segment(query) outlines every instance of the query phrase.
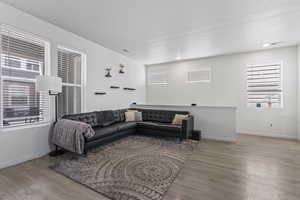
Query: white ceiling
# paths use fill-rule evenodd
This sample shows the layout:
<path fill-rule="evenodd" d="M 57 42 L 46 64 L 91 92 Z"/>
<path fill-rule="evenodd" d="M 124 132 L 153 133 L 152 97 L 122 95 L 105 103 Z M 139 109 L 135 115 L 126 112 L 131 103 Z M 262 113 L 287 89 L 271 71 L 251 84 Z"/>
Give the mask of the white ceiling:
<path fill-rule="evenodd" d="M 183 59 L 202 57 L 262 49 L 262 44 L 266 42 L 282 42 L 280 46 L 288 46 L 300 43 L 300 0 L 126 0 L 10 0 L 1 0 L 4 2 L 24 11 L 54 24 L 106 47 L 122 53 L 122 49 L 127 49 L 131 52 L 127 56 L 145 64 L 149 64 L 172 61 L 179 56 Z"/>

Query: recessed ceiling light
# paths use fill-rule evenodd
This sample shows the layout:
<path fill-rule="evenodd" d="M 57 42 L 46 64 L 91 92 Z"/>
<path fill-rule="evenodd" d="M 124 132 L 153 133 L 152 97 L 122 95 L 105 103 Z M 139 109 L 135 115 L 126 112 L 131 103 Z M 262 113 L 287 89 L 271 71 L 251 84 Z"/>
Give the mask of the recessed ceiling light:
<path fill-rule="evenodd" d="M 263 47 L 266 48 L 271 46 L 275 46 L 279 44 L 281 42 L 269 42 L 271 43 L 267 43 L 263 44 Z"/>
<path fill-rule="evenodd" d="M 263 44 L 263 47 L 265 48 L 271 46 L 271 43 L 267 43 Z"/>
<path fill-rule="evenodd" d="M 177 55 L 176 60 L 181 60 L 181 58 L 182 57 L 178 56 Z"/>

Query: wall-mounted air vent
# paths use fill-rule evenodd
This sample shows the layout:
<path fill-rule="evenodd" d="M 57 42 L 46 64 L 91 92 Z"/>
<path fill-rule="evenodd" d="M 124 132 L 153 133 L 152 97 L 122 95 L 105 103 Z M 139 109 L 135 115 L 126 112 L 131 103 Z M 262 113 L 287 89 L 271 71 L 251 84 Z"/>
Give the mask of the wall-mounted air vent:
<path fill-rule="evenodd" d="M 190 71 L 187 72 L 187 82 L 190 83 L 210 83 L 211 81 L 211 68 L 204 68 L 202 69 L 201 69 Z"/>
<path fill-rule="evenodd" d="M 148 84 L 152 85 L 157 84 L 168 84 L 168 74 L 165 72 L 161 73 L 149 73 L 148 76 Z"/>

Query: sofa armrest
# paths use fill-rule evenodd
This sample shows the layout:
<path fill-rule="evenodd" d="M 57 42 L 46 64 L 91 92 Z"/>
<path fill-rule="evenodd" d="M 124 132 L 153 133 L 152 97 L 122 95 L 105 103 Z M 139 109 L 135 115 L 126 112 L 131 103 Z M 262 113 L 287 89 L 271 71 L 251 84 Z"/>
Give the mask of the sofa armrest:
<path fill-rule="evenodd" d="M 183 138 L 181 139 L 188 139 L 192 136 L 192 132 L 194 128 L 194 118 L 192 115 L 188 117 L 184 119 L 183 118 L 182 125 L 182 136 Z"/>

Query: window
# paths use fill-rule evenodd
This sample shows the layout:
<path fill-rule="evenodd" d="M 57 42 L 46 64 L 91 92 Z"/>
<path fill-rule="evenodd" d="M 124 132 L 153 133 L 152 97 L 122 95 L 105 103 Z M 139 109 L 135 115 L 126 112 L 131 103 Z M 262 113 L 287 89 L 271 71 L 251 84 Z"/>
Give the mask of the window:
<path fill-rule="evenodd" d="M 279 64 L 259 65 L 248 66 L 247 71 L 247 93 L 248 107 L 265 108 L 280 108 L 283 106 L 282 81 L 282 65 L 280 62 Z"/>
<path fill-rule="evenodd" d="M 29 86 L 13 85 L 9 85 L 9 90 L 12 91 L 16 90 L 19 92 L 17 93 L 10 93 L 8 94 L 9 102 L 8 107 L 29 106 L 30 87 Z"/>
<path fill-rule="evenodd" d="M 1 63 L 0 67 L 1 95 L 1 127 L 6 127 L 26 125 L 41 122 L 49 121 L 49 113 L 48 115 L 49 102 L 48 95 L 36 92 L 36 76 L 45 74 L 45 66 L 49 60 L 46 55 L 49 50 L 49 43 L 46 42 L 30 34 L 24 33 L 7 26 L 1 26 Z"/>
<path fill-rule="evenodd" d="M 84 65 L 85 55 L 59 46 L 57 56 L 58 54 L 58 77 L 62 77 L 63 86 L 62 93 L 58 99 L 58 109 L 59 111 L 58 116 L 60 117 L 66 114 L 70 114 L 79 113 L 82 111 L 83 103 L 83 71 Z"/>
<path fill-rule="evenodd" d="M 188 71 L 187 74 L 187 82 L 190 83 L 207 83 L 211 82 L 211 69 L 209 68 L 202 68 L 204 69 L 200 69 L 192 71 Z"/>
<path fill-rule="evenodd" d="M 161 72 L 163 73 L 149 73 L 148 76 L 148 84 L 152 85 L 159 84 L 168 84 L 168 74 L 165 72 Z"/>

